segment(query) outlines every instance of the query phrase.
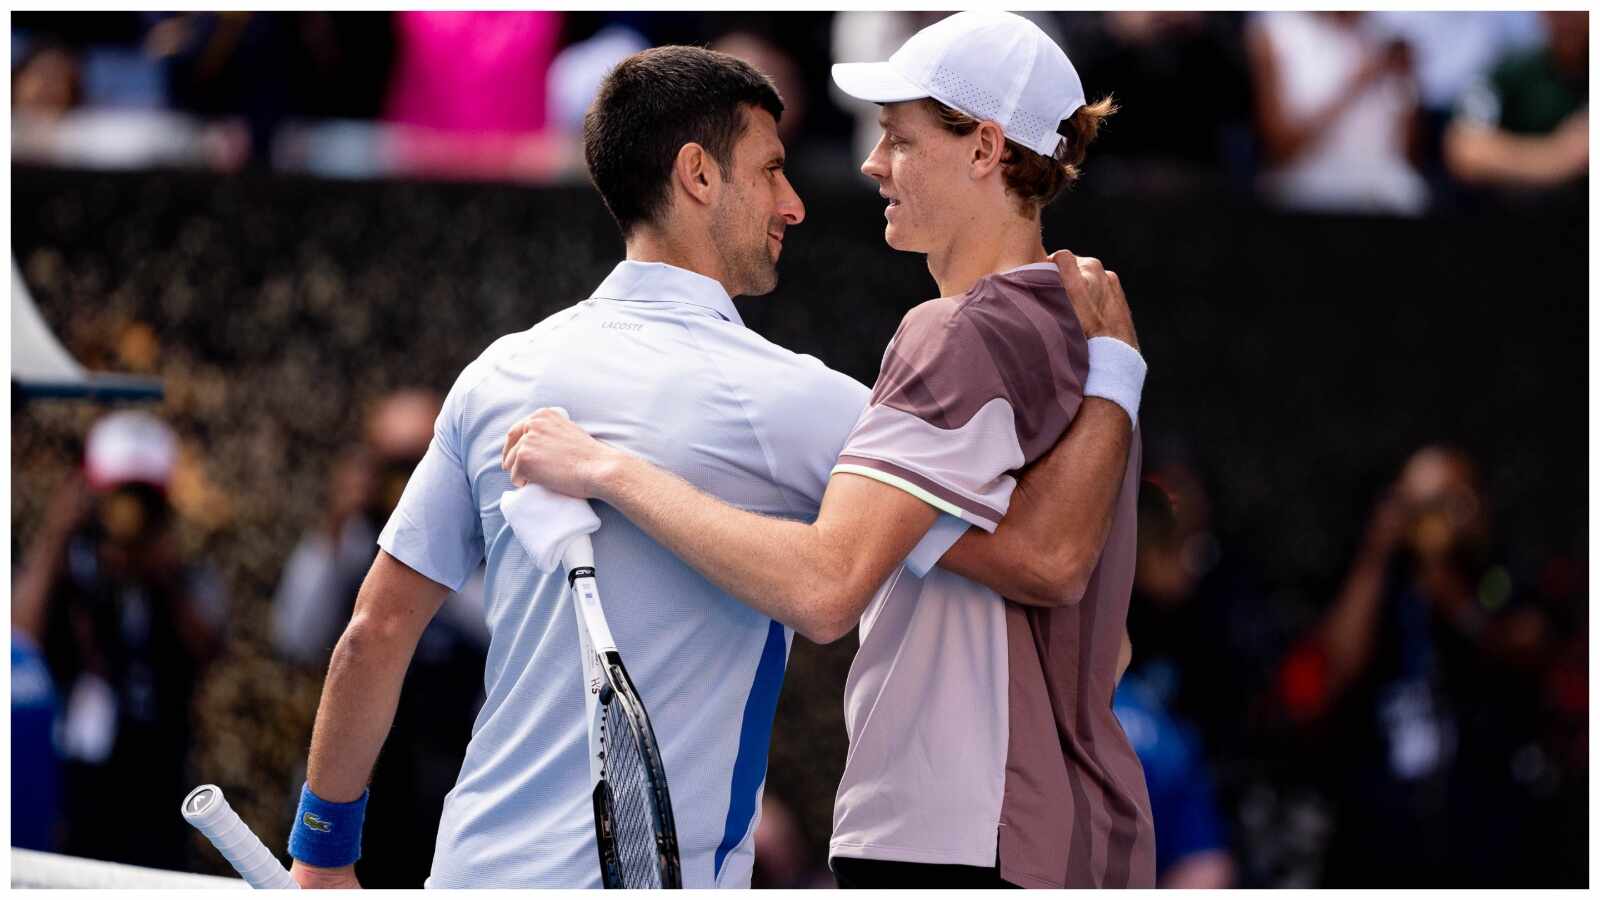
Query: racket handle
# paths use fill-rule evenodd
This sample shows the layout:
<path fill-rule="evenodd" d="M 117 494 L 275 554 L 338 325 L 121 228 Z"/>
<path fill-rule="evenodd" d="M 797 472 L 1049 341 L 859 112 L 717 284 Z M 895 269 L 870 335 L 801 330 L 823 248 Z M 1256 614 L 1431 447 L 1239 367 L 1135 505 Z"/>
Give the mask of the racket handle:
<path fill-rule="evenodd" d="M 574 568 L 585 567 L 593 568 L 595 564 L 594 552 L 591 539 L 587 534 L 581 534 L 570 539 L 562 553 L 562 562 L 569 574 Z"/>
<path fill-rule="evenodd" d="M 181 809 L 184 818 L 207 838 L 251 887 L 258 889 L 298 889 L 298 885 L 279 861 L 231 808 L 219 787 L 206 783 L 194 789 L 184 800 Z"/>

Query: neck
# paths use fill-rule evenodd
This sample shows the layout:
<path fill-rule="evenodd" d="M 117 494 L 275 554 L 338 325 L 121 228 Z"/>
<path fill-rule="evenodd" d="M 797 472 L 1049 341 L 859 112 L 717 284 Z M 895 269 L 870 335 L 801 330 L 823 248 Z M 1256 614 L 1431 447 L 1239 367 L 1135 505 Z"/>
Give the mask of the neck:
<path fill-rule="evenodd" d="M 1047 261 L 1039 218 L 1021 218 L 1008 209 L 1001 217 L 987 221 L 976 218 L 963 226 L 943 248 L 928 251 L 927 263 L 930 273 L 938 284 L 941 296 L 952 297 L 965 293 L 982 277 L 1028 264 Z"/>
<path fill-rule="evenodd" d="M 699 231 L 683 228 L 657 228 L 639 224 L 625 241 L 625 258 L 630 261 L 663 263 L 700 274 L 719 282 L 730 296 L 734 295 L 720 258 L 706 242 L 687 244 L 672 237 L 673 233 L 703 233 L 703 229 Z"/>

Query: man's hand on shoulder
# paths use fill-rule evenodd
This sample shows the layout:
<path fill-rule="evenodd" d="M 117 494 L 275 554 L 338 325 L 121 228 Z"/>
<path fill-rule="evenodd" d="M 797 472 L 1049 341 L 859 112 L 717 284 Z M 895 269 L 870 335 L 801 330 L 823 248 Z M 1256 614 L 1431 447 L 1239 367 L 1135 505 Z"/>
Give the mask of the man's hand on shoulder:
<path fill-rule="evenodd" d="M 1049 257 L 1057 264 L 1062 285 L 1068 295 L 1086 338 L 1109 337 L 1122 341 L 1137 350 L 1139 346 L 1129 307 L 1118 276 L 1114 271 L 1105 269 L 1100 260 L 1092 257 L 1076 257 L 1068 250 L 1059 250 Z"/>
<path fill-rule="evenodd" d="M 533 482 L 555 492 L 584 499 L 600 496 L 599 491 L 609 480 L 609 474 L 625 456 L 622 452 L 592 437 L 557 408 L 543 408 L 513 425 L 509 432 L 503 449 L 502 468 L 510 473 L 513 484 L 519 488 Z"/>
<path fill-rule="evenodd" d="M 289 874 L 302 889 L 361 889 L 360 885 L 355 874 L 353 865 L 334 868 L 326 868 L 314 866 L 295 860 Z"/>

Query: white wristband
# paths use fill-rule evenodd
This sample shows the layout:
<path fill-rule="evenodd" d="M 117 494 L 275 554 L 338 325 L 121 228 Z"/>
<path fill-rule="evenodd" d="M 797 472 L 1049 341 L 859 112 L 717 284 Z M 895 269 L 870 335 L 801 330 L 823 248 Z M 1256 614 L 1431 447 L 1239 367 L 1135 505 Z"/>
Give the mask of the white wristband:
<path fill-rule="evenodd" d="M 1090 371 L 1083 389 L 1085 397 L 1094 396 L 1112 401 L 1124 409 L 1136 428 L 1138 420 L 1138 411 L 1147 365 L 1138 351 L 1126 343 L 1114 338 L 1101 336 L 1088 339 L 1088 347 Z"/>

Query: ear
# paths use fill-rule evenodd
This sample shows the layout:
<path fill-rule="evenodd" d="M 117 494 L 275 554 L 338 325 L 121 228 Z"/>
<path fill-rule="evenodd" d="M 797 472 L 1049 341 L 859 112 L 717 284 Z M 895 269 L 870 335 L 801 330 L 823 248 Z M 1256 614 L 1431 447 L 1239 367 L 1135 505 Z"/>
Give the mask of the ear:
<path fill-rule="evenodd" d="M 692 198 L 702 204 L 710 204 L 715 192 L 721 185 L 721 172 L 715 161 L 700 144 L 690 142 L 683 145 L 674 160 L 673 175 L 679 186 Z"/>
<path fill-rule="evenodd" d="M 974 133 L 977 139 L 972 148 L 972 176 L 975 180 L 985 177 L 1000 166 L 1005 153 L 1005 139 L 1002 131 L 998 125 L 990 121 L 982 121 Z"/>

